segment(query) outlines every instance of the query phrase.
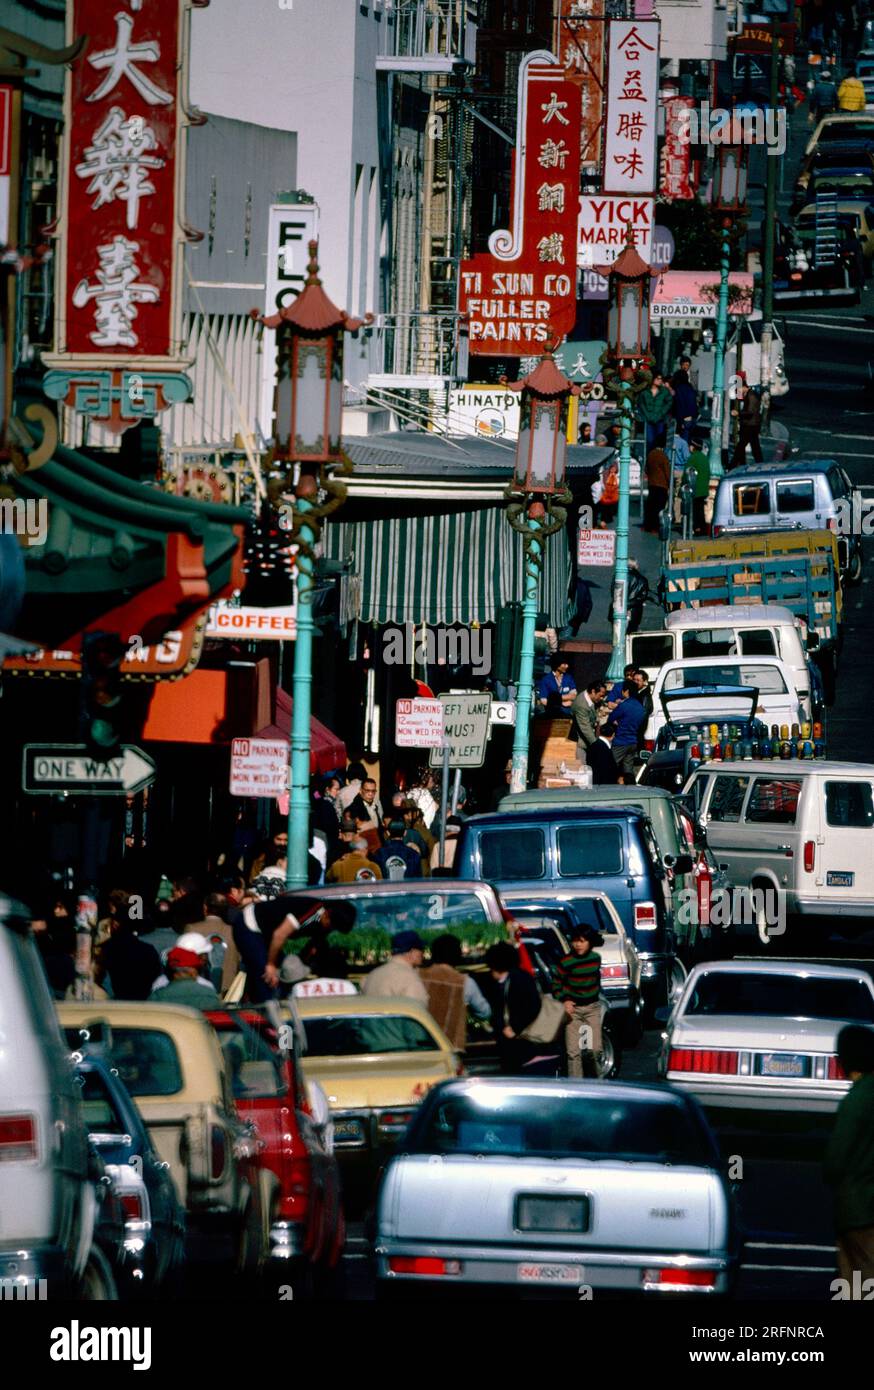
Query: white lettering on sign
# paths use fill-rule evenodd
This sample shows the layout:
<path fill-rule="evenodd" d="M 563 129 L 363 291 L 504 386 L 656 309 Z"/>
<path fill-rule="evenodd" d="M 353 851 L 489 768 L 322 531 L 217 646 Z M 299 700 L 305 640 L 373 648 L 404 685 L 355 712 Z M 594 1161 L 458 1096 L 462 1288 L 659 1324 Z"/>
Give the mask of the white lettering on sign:
<path fill-rule="evenodd" d="M 629 222 L 635 247 L 644 260 L 650 261 L 655 220 L 655 200 L 650 197 L 633 197 L 618 195 L 587 195 L 580 198 L 580 212 L 578 226 L 578 265 L 591 267 L 594 263 L 608 265 L 617 259 L 626 243 Z"/>
<path fill-rule="evenodd" d="M 288 788 L 289 764 L 289 745 L 286 741 L 251 738 L 233 740 L 231 757 L 230 788 L 231 795 L 243 797 L 273 797 L 282 795 Z"/>
<path fill-rule="evenodd" d="M 610 530 L 580 529 L 578 535 L 578 565 L 613 566 L 615 558 L 616 533 Z"/>
<path fill-rule="evenodd" d="M 244 606 L 235 607 L 226 601 L 221 601 L 209 610 L 206 632 L 206 637 L 257 640 L 294 640 L 296 636 L 296 605 L 278 608 L 259 608 Z"/>
<path fill-rule="evenodd" d="M 437 748 L 442 747 L 444 736 L 444 715 L 443 706 L 440 700 L 426 699 L 398 699 L 396 707 L 396 721 L 395 742 L 398 747 Z"/>

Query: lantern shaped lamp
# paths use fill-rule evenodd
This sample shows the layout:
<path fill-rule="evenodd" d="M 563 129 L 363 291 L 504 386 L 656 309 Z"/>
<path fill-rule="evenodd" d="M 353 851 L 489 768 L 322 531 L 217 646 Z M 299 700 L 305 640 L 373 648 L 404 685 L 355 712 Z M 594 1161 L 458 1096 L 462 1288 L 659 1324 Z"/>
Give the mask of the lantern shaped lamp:
<path fill-rule="evenodd" d="M 609 287 L 607 355 L 615 361 L 645 358 L 649 352 L 650 330 L 649 295 L 653 268 L 640 257 L 633 243 L 633 233 L 629 225 L 625 247 L 613 265 L 595 267 L 600 273 L 608 277 Z"/>
<path fill-rule="evenodd" d="M 519 382 L 506 384 L 509 390 L 521 391 L 520 423 L 512 488 L 516 491 L 527 494 L 553 494 L 564 490 L 566 477 L 568 405 L 571 394 L 579 394 L 579 389 L 557 367 L 548 349 L 534 371 Z"/>
<path fill-rule="evenodd" d="M 734 143 L 719 144 L 714 172 L 712 188 L 712 202 L 715 209 L 721 212 L 738 212 L 746 206 L 748 163 L 748 147 L 741 142 L 742 131 L 737 121 L 733 120 L 730 124 L 727 134 Z"/>
<path fill-rule="evenodd" d="M 276 396 L 275 453 L 277 458 L 323 465 L 337 462 L 341 456 L 343 381 L 343 331 L 353 331 L 373 318 L 352 319 L 329 300 L 318 275 L 317 241 L 310 241 L 308 275 L 303 288 L 295 300 L 276 315 L 263 318 L 253 310 L 251 314 L 266 326 L 277 330 L 278 368 Z"/>

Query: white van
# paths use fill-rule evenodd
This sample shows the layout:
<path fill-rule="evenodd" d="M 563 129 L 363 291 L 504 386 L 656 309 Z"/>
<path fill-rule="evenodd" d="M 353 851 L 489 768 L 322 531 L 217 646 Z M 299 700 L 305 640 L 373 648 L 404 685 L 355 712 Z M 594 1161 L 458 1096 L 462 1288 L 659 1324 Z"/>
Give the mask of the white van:
<path fill-rule="evenodd" d="M 768 726 L 801 724 L 805 718 L 791 668 L 777 658 L 731 657 L 707 657 L 667 662 L 658 673 L 653 689 L 653 711 L 645 730 L 645 739 L 654 741 L 667 720 L 660 694 L 702 687 L 700 700 L 690 700 L 684 704 L 684 718 L 719 723 L 737 718 L 737 701 L 725 692 L 730 687 L 758 690 L 758 698 L 753 715 Z"/>
<path fill-rule="evenodd" d="M 803 761 L 736 760 L 703 764 L 691 775 L 684 789 L 684 799 L 691 802 L 716 860 L 725 864 L 733 885 L 783 890 L 787 914 L 822 915 L 869 919 L 874 913 L 874 765 L 832 761 Z"/>
<path fill-rule="evenodd" d="M 627 638 L 627 660 L 645 670 L 652 682 L 666 661 L 690 658 L 737 656 L 758 657 L 776 656 L 792 669 L 794 684 L 807 721 L 819 717 L 812 706 L 820 704 L 818 672 L 812 672 L 808 657 L 808 637 L 806 628 L 791 610 L 783 605 L 712 605 L 678 610 L 666 616 L 664 630 L 635 632 Z"/>
<path fill-rule="evenodd" d="M 114 1281 L 99 1248 L 93 1242 L 97 1204 L 90 1166 L 87 1133 L 73 1071 L 25 909 L 0 896 L 0 1290 L 20 1288 L 28 1298 L 116 1297 Z"/>

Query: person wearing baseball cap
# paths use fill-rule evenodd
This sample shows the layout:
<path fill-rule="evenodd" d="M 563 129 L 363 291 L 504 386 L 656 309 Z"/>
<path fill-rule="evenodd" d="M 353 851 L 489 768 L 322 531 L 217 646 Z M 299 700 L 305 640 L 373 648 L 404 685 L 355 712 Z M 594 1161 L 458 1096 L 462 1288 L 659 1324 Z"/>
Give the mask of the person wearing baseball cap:
<path fill-rule="evenodd" d="M 208 959 L 208 943 L 201 939 L 207 946 L 206 958 L 198 949 L 178 944 L 167 953 L 166 966 L 169 983 L 153 991 L 150 997 L 152 1002 L 183 1005 L 204 1011 L 221 1008 L 221 1000 L 211 983 L 201 977 L 200 973 L 204 958 Z M 186 933 L 180 939 L 180 943 L 187 937 L 198 937 L 198 933 Z"/>
<path fill-rule="evenodd" d="M 408 998 L 428 1006 L 428 991 L 419 974 L 419 970 L 424 958 L 424 942 L 415 930 L 404 929 L 395 933 L 392 940 L 392 959 L 374 970 L 364 978 L 361 988 L 361 993 L 371 998 Z"/>

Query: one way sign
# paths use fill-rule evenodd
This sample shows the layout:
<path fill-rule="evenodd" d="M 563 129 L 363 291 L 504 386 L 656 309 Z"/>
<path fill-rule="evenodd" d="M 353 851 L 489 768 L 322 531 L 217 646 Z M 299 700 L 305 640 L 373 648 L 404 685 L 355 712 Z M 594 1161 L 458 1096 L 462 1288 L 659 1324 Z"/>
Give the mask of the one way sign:
<path fill-rule="evenodd" d="M 130 745 L 122 746 L 118 754 L 102 762 L 91 756 L 85 745 L 48 745 L 24 745 L 22 789 L 31 794 L 119 795 L 136 793 L 152 782 L 155 775 L 155 764 L 141 749 Z"/>

